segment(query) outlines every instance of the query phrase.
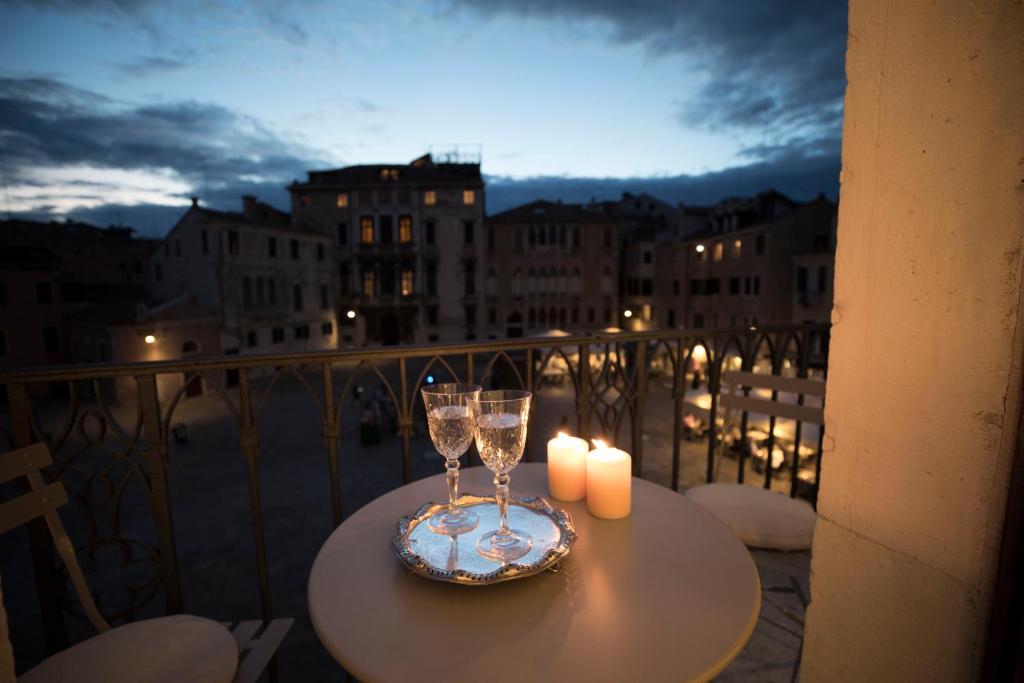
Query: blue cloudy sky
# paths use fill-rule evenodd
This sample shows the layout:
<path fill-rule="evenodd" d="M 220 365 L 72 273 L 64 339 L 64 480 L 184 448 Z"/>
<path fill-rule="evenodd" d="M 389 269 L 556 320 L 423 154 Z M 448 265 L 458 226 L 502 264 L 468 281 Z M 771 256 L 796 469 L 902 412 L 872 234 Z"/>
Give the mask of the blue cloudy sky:
<path fill-rule="evenodd" d="M 146 234 L 162 234 L 194 193 L 213 206 L 233 209 L 246 191 L 286 207 L 284 184 L 312 169 L 359 163 L 407 161 L 427 151 L 457 144 L 482 151 L 491 211 L 539 197 L 573 200 L 616 196 L 623 191 L 649 191 L 671 201 L 704 202 L 773 185 L 797 197 L 836 193 L 846 30 L 846 2 L 575 0 L 391 0 L 340 2 L 321 0 L 179 0 L 0 0 L 0 201 L 6 213 L 130 223 Z"/>

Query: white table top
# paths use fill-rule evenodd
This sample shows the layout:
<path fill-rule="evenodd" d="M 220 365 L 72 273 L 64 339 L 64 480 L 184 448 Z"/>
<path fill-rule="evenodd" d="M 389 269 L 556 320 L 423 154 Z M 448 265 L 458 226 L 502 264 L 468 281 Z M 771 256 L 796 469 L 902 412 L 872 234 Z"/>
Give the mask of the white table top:
<path fill-rule="evenodd" d="M 361 681 L 566 681 L 667 681 L 708 680 L 721 671 L 744 647 L 757 622 L 761 600 L 759 577 L 750 553 L 725 525 L 701 507 L 669 489 L 634 478 L 632 517 L 611 522 L 589 516 L 584 503 L 549 501 L 571 513 L 579 538 L 560 571 L 485 587 L 445 584 L 407 573 L 389 546 L 398 518 L 430 500 L 443 500 L 446 494 L 442 474 L 394 490 L 360 509 L 331 534 L 314 562 L 309 581 L 309 612 L 317 635 L 334 658 Z M 546 465 L 522 463 L 511 475 L 512 495 L 546 495 Z M 483 466 L 463 470 L 460 490 L 482 494 L 492 491 L 491 475 Z"/>

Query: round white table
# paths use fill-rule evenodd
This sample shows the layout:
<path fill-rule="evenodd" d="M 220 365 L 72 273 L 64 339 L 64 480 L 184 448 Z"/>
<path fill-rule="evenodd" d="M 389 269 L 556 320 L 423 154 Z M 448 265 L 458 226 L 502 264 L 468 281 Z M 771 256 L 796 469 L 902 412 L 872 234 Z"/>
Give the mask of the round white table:
<path fill-rule="evenodd" d="M 751 555 L 734 534 L 714 516 L 672 490 L 634 478 L 632 516 L 611 522 L 588 515 L 585 502 L 565 503 L 551 499 L 546 489 L 546 465 L 524 463 L 511 473 L 512 495 L 542 495 L 571 514 L 579 536 L 561 570 L 491 586 L 465 586 L 442 583 L 407 573 L 389 545 L 400 516 L 414 512 L 423 502 L 445 498 L 443 475 L 423 479 L 388 493 L 360 509 L 334 531 L 320 551 L 311 570 L 308 595 L 310 618 L 320 639 L 332 656 L 360 681 L 528 681 L 704 681 L 718 674 L 743 649 L 757 622 L 761 601 L 759 577 Z M 460 490 L 481 494 L 492 492 L 492 475 L 482 466 L 463 470 Z"/>

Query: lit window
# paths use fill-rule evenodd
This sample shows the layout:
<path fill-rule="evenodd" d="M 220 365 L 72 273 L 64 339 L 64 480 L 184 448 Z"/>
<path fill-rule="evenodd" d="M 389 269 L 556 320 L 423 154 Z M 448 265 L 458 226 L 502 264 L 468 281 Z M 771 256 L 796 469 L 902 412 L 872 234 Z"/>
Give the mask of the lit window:
<path fill-rule="evenodd" d="M 367 270 L 363 272 L 362 283 L 364 296 L 372 297 L 374 295 L 375 283 L 374 272 L 371 270 Z"/>
<path fill-rule="evenodd" d="M 412 242 L 412 217 L 407 215 L 403 215 L 399 217 L 399 242 L 406 243 Z"/>
<path fill-rule="evenodd" d="M 425 190 L 423 196 L 424 204 L 428 206 L 436 205 L 436 192 L 433 190 Z"/>
<path fill-rule="evenodd" d="M 348 207 L 348 193 L 338 193 L 336 202 L 338 208 L 344 208 Z"/>
<path fill-rule="evenodd" d="M 738 239 L 733 242 L 732 249 L 732 258 L 740 258 L 741 254 L 742 244 L 741 240 Z"/>
<path fill-rule="evenodd" d="M 473 205 L 475 202 L 475 190 L 468 189 L 463 191 L 463 205 Z"/>
<path fill-rule="evenodd" d="M 360 228 L 361 242 L 365 244 L 372 244 L 375 240 L 375 233 L 374 220 L 372 216 L 362 216 L 360 222 Z"/>
<path fill-rule="evenodd" d="M 403 270 L 401 274 L 401 292 L 402 296 L 411 296 L 414 292 L 414 274 L 412 270 Z"/>
<path fill-rule="evenodd" d="M 724 252 L 724 244 L 721 242 L 715 242 L 713 249 L 713 260 L 717 262 L 722 260 Z"/>
<path fill-rule="evenodd" d="M 380 178 L 383 180 L 397 180 L 399 175 L 397 169 L 381 169 L 380 174 Z"/>

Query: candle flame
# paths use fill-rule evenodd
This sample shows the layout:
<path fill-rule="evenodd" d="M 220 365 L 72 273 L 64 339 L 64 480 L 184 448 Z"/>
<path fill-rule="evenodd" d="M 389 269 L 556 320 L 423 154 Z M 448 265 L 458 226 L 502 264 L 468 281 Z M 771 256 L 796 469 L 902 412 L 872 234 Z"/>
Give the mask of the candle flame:
<path fill-rule="evenodd" d="M 592 439 L 593 445 L 598 449 L 607 449 L 608 445 L 604 441 L 600 439 Z"/>

